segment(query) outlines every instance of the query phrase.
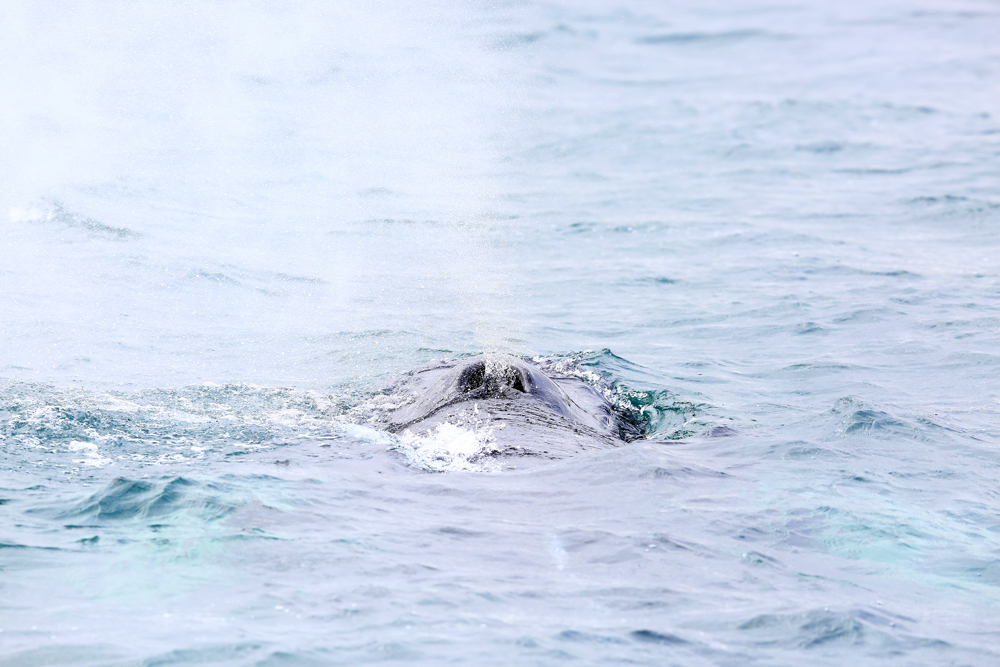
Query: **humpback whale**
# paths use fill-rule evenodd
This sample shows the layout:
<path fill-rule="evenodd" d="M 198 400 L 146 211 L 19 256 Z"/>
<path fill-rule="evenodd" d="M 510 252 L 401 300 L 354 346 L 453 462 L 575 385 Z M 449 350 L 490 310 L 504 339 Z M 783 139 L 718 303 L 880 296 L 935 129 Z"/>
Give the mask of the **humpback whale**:
<path fill-rule="evenodd" d="M 410 371 L 387 391 L 393 400 L 377 421 L 388 432 L 424 435 L 444 424 L 488 429 L 489 437 L 479 457 L 533 456 L 547 458 L 562 458 L 582 451 L 615 447 L 642 435 L 642 428 L 624 412 L 612 405 L 604 395 L 579 377 L 549 372 L 527 360 L 513 356 L 493 354 L 436 363 Z"/>

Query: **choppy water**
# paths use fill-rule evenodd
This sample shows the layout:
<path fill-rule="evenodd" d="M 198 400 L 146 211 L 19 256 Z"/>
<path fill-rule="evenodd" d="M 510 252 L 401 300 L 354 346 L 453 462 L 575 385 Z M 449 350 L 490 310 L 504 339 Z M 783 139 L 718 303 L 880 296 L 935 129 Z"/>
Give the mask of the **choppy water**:
<path fill-rule="evenodd" d="M 0 214 L 0 665 L 640 664 L 645 665 L 996 665 L 1000 658 L 1000 123 L 1000 6 L 986 0 L 845 3 L 337 3 L 28 4 L 0 9 Z M 380 388 L 405 369 L 486 349 L 530 356 L 584 378 L 648 419 L 649 438 L 543 465 L 487 465 L 474 457 L 490 432 L 458 428 L 421 439 L 372 429 Z"/>

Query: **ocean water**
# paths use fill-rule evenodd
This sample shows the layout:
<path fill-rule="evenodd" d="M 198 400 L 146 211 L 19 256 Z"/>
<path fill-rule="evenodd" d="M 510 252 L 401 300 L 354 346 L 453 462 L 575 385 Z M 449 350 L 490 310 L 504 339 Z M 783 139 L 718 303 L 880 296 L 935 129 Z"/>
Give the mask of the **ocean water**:
<path fill-rule="evenodd" d="M 5 3 L 0 13 L 0 666 L 473 664 L 478 665 L 998 665 L 1000 658 L 1000 6 L 994 0 L 403 3 L 345 2 Z M 450 425 L 426 436 L 380 432 L 370 421 L 387 385 L 411 367 L 486 351 L 518 354 L 584 379 L 646 419 L 644 439 L 555 461 L 483 460 L 490 426 Z"/>

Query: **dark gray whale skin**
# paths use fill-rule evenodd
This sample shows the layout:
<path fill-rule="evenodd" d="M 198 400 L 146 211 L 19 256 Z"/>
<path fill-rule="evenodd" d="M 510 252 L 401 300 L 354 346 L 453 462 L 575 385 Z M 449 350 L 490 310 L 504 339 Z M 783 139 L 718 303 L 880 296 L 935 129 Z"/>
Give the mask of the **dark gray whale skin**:
<path fill-rule="evenodd" d="M 527 360 L 507 355 L 482 355 L 453 361 L 441 361 L 409 372 L 388 391 L 405 404 L 388 410 L 380 418 L 381 428 L 396 433 L 408 431 L 421 435 L 444 423 L 488 428 L 492 435 L 482 456 L 537 456 L 547 458 L 561 458 L 587 450 L 611 448 L 640 435 L 637 429 L 620 415 L 603 395 L 581 379 L 570 376 L 546 374 L 539 366 Z"/>

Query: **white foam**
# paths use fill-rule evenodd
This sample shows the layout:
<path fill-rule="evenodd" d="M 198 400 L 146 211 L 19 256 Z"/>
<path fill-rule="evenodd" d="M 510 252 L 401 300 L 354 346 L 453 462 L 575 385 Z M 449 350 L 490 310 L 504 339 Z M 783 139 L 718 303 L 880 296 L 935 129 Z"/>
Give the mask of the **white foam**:
<path fill-rule="evenodd" d="M 442 423 L 426 433 L 417 434 L 407 430 L 398 435 L 398 442 L 392 449 L 404 455 L 412 465 L 432 472 L 457 471 L 498 472 L 501 467 L 499 462 L 482 457 L 491 444 L 493 437 L 492 428 L 484 428 L 477 424 L 464 426 L 448 423 Z"/>
<path fill-rule="evenodd" d="M 84 457 L 83 459 L 74 459 L 73 462 L 91 467 L 102 467 L 111 462 L 111 459 L 103 456 L 99 453 L 97 444 L 92 442 L 78 441 L 74 440 L 69 443 L 69 450 L 75 452 L 81 452 Z"/>

